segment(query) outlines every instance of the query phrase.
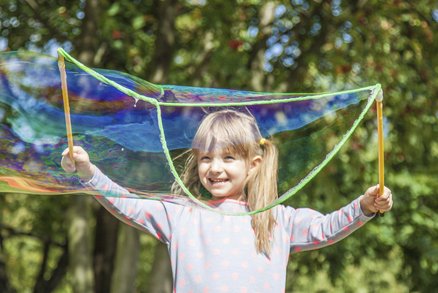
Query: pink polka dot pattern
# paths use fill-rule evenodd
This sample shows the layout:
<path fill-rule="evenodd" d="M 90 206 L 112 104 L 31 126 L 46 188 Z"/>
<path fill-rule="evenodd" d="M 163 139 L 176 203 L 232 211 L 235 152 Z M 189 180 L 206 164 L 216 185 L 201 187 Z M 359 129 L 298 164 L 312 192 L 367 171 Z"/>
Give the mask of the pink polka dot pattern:
<path fill-rule="evenodd" d="M 208 211 L 198 207 L 190 206 L 189 202 L 163 202 L 133 199 L 131 194 L 126 198 L 128 191 L 112 182 L 105 175 L 98 173 L 90 183 L 90 187 L 105 194 L 115 195 L 111 197 L 96 197 L 97 200 L 122 221 L 151 234 L 168 246 L 174 280 L 174 293 L 201 292 L 285 292 L 286 269 L 290 254 L 323 247 L 335 243 L 351 233 L 370 219 L 363 215 L 357 200 L 335 212 L 325 215 L 310 209 L 296 209 L 279 205 L 272 210 L 276 218 L 277 224 L 272 235 L 272 246 L 269 258 L 256 252 L 254 233 L 249 216 L 240 217 L 226 216 Z M 223 200 L 215 203 L 219 208 L 227 211 L 240 212 L 247 211 L 247 206 L 233 200 Z"/>

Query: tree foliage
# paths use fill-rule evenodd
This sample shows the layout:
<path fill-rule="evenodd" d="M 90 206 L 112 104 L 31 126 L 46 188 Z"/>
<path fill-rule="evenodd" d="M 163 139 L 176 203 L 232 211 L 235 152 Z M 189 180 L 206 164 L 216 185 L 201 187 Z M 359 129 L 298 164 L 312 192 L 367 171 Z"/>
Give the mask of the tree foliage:
<path fill-rule="evenodd" d="M 326 1 L 284 0 L 270 1 L 244 0 L 233 1 L 203 0 L 98 1 L 94 0 L 70 1 L 0 0 L 0 50 L 28 49 L 53 54 L 55 47 L 62 46 L 84 60 L 88 65 L 125 71 L 148 80 L 161 83 L 257 90 L 300 92 L 333 91 L 377 83 L 382 83 L 385 97 L 384 101 L 386 145 L 386 184 L 392 188 L 395 199 L 394 211 L 377 219 L 341 243 L 323 250 L 295 255 L 290 259 L 288 291 L 326 291 L 341 288 L 353 292 L 352 281 L 363 290 L 372 292 L 377 290 L 430 292 L 438 286 L 438 202 L 435 197 L 438 186 L 438 122 L 438 55 L 438 5 L 432 0 L 407 1 L 397 0 Z M 2 195 L 0 199 L 0 281 L 3 291 L 27 291 L 56 285 L 60 292 L 72 289 L 71 272 L 49 286 L 69 241 L 65 216 L 62 212 L 72 200 L 66 197 L 47 198 L 34 196 Z M 289 203 L 295 206 L 307 206 L 327 212 L 348 202 L 377 180 L 375 116 L 371 113 L 338 156 L 315 180 Z M 150 238 L 142 238 L 137 291 L 147 293 L 155 244 Z"/>

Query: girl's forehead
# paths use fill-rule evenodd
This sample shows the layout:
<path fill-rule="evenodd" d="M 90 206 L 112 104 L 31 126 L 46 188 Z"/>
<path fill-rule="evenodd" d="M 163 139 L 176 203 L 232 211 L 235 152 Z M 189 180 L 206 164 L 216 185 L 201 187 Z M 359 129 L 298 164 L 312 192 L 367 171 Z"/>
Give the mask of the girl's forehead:
<path fill-rule="evenodd" d="M 237 156 L 243 156 L 243 153 L 238 150 L 239 149 L 234 146 L 229 146 L 231 145 L 225 146 L 216 145 L 212 147 L 207 149 L 205 148 L 197 149 L 196 152 L 200 155 L 207 155 L 205 154 L 212 155 L 226 155 L 231 154 Z"/>
<path fill-rule="evenodd" d="M 226 154 L 232 154 L 237 153 L 236 150 L 228 148 L 214 148 L 212 149 L 199 149 L 196 151 L 200 154 L 213 154 L 217 155 Z"/>
<path fill-rule="evenodd" d="M 201 152 L 229 152 L 238 150 L 241 146 L 238 142 L 232 141 L 223 140 L 219 140 L 215 138 L 206 141 L 202 141 L 197 143 L 193 146 L 193 148 Z"/>

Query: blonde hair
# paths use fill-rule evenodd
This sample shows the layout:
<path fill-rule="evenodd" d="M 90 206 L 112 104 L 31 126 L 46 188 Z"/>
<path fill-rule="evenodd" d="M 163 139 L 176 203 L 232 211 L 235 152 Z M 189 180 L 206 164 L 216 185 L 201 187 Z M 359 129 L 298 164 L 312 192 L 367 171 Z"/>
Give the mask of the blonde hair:
<path fill-rule="evenodd" d="M 262 208 L 273 202 L 278 197 L 277 190 L 277 178 L 278 156 L 276 147 L 268 140 L 263 138 L 258 127 L 255 119 L 251 116 L 247 114 L 233 110 L 226 109 L 208 114 L 204 119 L 198 129 L 192 143 L 192 149 L 185 164 L 185 168 L 181 177 L 186 187 L 196 196 L 201 197 L 202 184 L 198 175 L 197 157 L 200 151 L 211 151 L 215 148 L 219 147 L 225 151 L 238 154 L 248 162 L 256 156 L 261 156 L 262 159 L 256 170 L 248 175 L 246 182 L 245 195 L 245 199 L 251 211 Z M 252 219 L 251 222 L 255 235 L 255 244 L 258 253 L 264 253 L 269 257 L 271 249 L 271 240 L 273 237 L 273 229 L 276 223 L 271 210 L 251 215 Z M 181 188 L 175 183 L 171 191 L 181 194 Z"/>

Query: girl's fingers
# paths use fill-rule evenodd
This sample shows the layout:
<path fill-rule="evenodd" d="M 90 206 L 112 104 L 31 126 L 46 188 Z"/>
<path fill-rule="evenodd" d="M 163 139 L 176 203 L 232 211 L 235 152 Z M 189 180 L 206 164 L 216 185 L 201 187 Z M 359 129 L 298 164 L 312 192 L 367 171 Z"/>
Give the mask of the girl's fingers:
<path fill-rule="evenodd" d="M 69 152 L 69 149 L 68 148 L 66 149 L 62 152 L 62 156 L 66 156 Z"/>
<path fill-rule="evenodd" d="M 378 199 L 383 200 L 381 199 L 386 199 L 392 197 L 392 194 L 391 190 L 386 187 L 385 186 L 383 194 L 379 195 L 381 196 L 376 197 L 376 201 Z M 377 196 L 379 193 L 379 188 L 377 191 Z"/>
<path fill-rule="evenodd" d="M 375 207 L 379 209 L 382 208 L 387 208 L 391 206 L 391 203 L 389 202 L 386 202 L 382 203 L 374 204 Z"/>
<path fill-rule="evenodd" d="M 83 148 L 80 146 L 73 146 L 73 153 L 81 153 L 85 152 Z M 62 153 L 63 156 L 67 155 L 69 152 L 69 148 L 66 148 Z"/>
<path fill-rule="evenodd" d="M 79 146 L 74 146 L 73 148 L 73 152 L 72 156 L 74 161 L 79 161 L 86 156 L 87 156 L 87 154 L 83 148 Z M 62 156 L 70 158 L 70 152 L 68 148 L 62 152 Z"/>
<path fill-rule="evenodd" d="M 376 203 L 385 203 L 390 201 L 391 199 L 390 197 L 386 197 L 385 195 L 385 197 L 381 196 L 382 197 L 377 197 L 375 200 Z"/>
<path fill-rule="evenodd" d="M 389 211 L 389 209 L 390 211 L 392 207 L 389 205 L 385 205 L 387 206 L 379 206 L 375 207 L 378 211 L 385 212 Z"/>
<path fill-rule="evenodd" d="M 378 195 L 379 188 L 378 185 L 374 185 L 376 186 L 373 186 L 367 189 L 366 193 L 364 193 L 368 196 L 375 197 Z"/>
<path fill-rule="evenodd" d="M 374 203 L 374 207 L 382 211 L 387 211 L 391 209 L 392 207 L 393 202 L 392 199 L 392 195 L 390 191 L 391 190 L 388 190 L 389 192 L 386 191 L 383 195 L 377 198 L 376 199 Z"/>
<path fill-rule="evenodd" d="M 63 169 L 67 172 L 74 172 L 76 169 L 75 164 L 71 161 L 69 157 L 63 156 L 63 157 L 61 161 L 61 165 Z"/>
<path fill-rule="evenodd" d="M 380 196 L 376 198 L 376 201 L 388 201 L 392 200 L 392 194 L 391 190 L 390 190 L 386 188 L 385 187 L 385 192 Z"/>
<path fill-rule="evenodd" d="M 73 153 L 81 153 L 82 149 L 83 151 L 82 147 L 78 146 L 73 146 Z"/>
<path fill-rule="evenodd" d="M 379 193 L 379 185 L 374 185 L 376 186 L 372 187 L 373 189 L 372 193 L 374 194 L 372 195 L 378 195 Z"/>

